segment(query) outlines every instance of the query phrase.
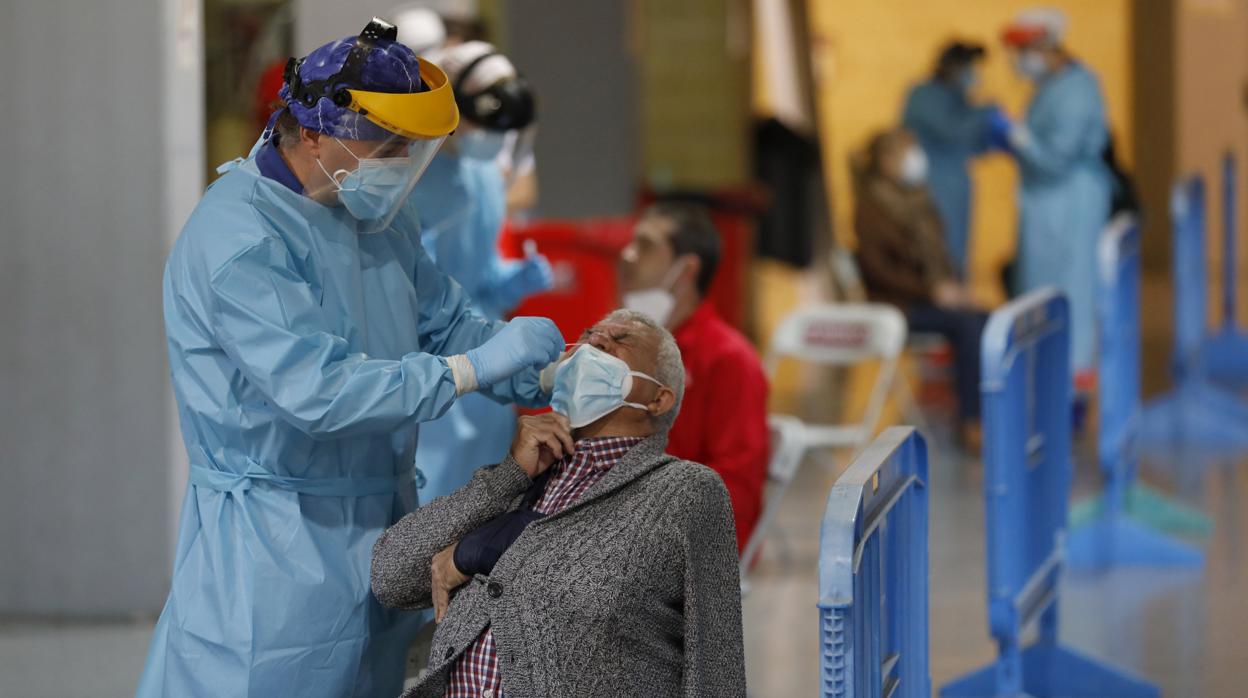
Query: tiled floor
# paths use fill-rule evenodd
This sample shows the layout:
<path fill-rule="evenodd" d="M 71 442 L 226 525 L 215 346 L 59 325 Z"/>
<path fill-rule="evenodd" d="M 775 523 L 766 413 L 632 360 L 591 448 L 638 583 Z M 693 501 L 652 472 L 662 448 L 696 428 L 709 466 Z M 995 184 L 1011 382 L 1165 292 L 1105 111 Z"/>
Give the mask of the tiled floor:
<path fill-rule="evenodd" d="M 1208 543 L 1208 567 L 1202 572 L 1123 571 L 1101 576 L 1068 576 L 1062 596 L 1062 639 L 1073 647 L 1131 669 L 1160 684 L 1169 698 L 1239 698 L 1248 694 L 1248 547 L 1248 520 L 1241 503 L 1248 502 L 1248 462 L 1182 470 L 1172 466 L 1147 467 L 1145 478 L 1204 508 L 1215 520 L 1217 529 Z M 783 508 L 779 526 L 784 535 L 770 542 L 752 578 L 754 586 L 745 604 L 747 655 L 752 695 L 759 698 L 818 695 L 815 596 L 815 572 L 819 519 L 837 467 L 812 460 L 805 465 Z M 931 669 L 934 687 L 989 661 L 995 653 L 987 635 L 984 588 L 982 495 L 979 464 L 970 459 L 949 456 L 950 450 L 937 444 L 932 465 L 931 540 Z M 150 622 L 76 625 L 0 624 L 0 698 L 106 698 L 132 695 L 146 651 Z M 1083 488 L 1094 476 L 1082 467 L 1079 479 Z"/>
<path fill-rule="evenodd" d="M 50 624 L 0 623 L 0 698 L 73 698 L 95 696 L 106 698 L 133 696 L 146 654 L 152 625 L 150 621 L 79 624 L 64 623 Z"/>
<path fill-rule="evenodd" d="M 1108 574 L 1067 574 L 1061 596 L 1061 635 L 1064 643 L 1086 654 L 1111 661 L 1159 684 L 1168 698 L 1243 698 L 1248 692 L 1248 518 L 1240 510 L 1248 498 L 1248 462 L 1208 466 L 1202 472 L 1155 465 L 1145 468 L 1146 480 L 1202 507 L 1215 520 L 1215 531 L 1207 545 L 1208 565 L 1204 571 L 1119 570 Z M 783 543 L 771 544 L 754 574 L 752 591 L 745 603 L 748 666 L 752 696 L 818 696 L 818 659 L 815 573 L 818 547 L 817 533 L 824 500 L 839 467 L 814 461 L 807 463 L 791 491 L 782 515 Z M 931 671 L 935 693 L 943 683 L 991 661 L 996 651 L 987 634 L 984 563 L 982 472 L 979 463 L 938 445 L 931 469 Z M 1077 490 L 1087 490 L 1096 477 L 1089 467 L 1080 465 Z"/>

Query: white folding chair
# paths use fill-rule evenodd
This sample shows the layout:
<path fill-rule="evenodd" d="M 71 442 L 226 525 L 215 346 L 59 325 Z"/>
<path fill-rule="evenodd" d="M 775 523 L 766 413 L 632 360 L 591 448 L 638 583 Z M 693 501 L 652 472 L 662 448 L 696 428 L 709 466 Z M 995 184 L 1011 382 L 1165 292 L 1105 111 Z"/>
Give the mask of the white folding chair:
<path fill-rule="evenodd" d="M 837 286 L 848 301 L 865 301 L 866 291 L 857 262 L 852 252 L 844 247 L 838 246 L 833 248 L 829 256 L 833 276 Z M 918 366 L 918 379 L 921 384 L 933 378 L 936 371 L 931 364 L 931 356 L 947 346 L 947 341 L 940 334 L 926 333 L 911 333 L 907 335 L 906 348 L 914 357 Z M 895 396 L 907 421 L 925 434 L 929 433 L 926 420 L 907 379 L 903 378 L 895 382 Z"/>
<path fill-rule="evenodd" d="M 845 300 L 852 302 L 862 302 L 866 300 L 866 293 L 857 262 L 852 251 L 842 246 L 837 245 L 831 250 L 829 257 L 832 275 L 836 285 L 843 295 Z"/>
<path fill-rule="evenodd" d="M 780 503 L 792 482 L 801 463 L 804 453 L 804 424 L 800 419 L 789 415 L 773 415 L 768 418 L 771 453 L 767 476 L 767 487 L 760 518 L 751 534 L 740 559 L 740 572 L 743 595 L 748 593 L 747 574 L 761 548 L 763 537 L 762 532 L 769 529 Z"/>
<path fill-rule="evenodd" d="M 872 439 L 888 396 L 892 390 L 898 362 L 906 341 L 905 317 L 895 307 L 883 304 L 849 303 L 815 305 L 797 310 L 784 319 L 774 334 L 764 362 L 773 380 L 780 361 L 790 359 L 816 365 L 846 367 L 879 360 L 880 367 L 861 421 L 843 424 L 809 424 L 793 415 L 773 415 L 768 418 L 773 441 L 768 473 L 768 488 L 760 518 L 743 552 L 740 563 L 743 595 L 748 591 L 746 575 L 774 521 L 776 513 L 806 454 L 815 449 L 849 448 L 854 455 Z"/>
<path fill-rule="evenodd" d="M 810 364 L 834 367 L 847 367 L 880 360 L 880 368 L 861 421 L 834 425 L 805 425 L 803 431 L 805 449 L 851 447 L 855 453 L 873 437 L 896 374 L 897 364 L 906 342 L 906 322 L 901 312 L 891 305 L 870 303 L 814 304 L 796 311 L 783 320 L 773 336 L 764 363 L 773 379 L 780 360 L 791 359 Z"/>

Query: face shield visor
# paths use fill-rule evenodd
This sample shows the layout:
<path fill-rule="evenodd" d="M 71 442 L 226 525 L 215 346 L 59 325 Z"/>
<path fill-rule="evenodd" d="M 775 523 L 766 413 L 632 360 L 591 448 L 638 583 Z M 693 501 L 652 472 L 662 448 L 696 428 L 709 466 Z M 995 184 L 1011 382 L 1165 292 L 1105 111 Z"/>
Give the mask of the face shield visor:
<path fill-rule="evenodd" d="M 441 69 L 426 60 L 416 58 L 420 77 L 419 90 L 410 92 L 381 92 L 350 87 L 361 84 L 368 57 L 380 40 L 394 41 L 398 31 L 393 26 L 375 18 L 359 36 L 339 71 L 323 79 L 306 81 L 301 78 L 302 61 L 291 60 L 287 67 L 286 78 L 292 99 L 309 108 L 332 102 L 331 108 L 358 121 L 357 126 L 327 133 L 337 144 L 324 143 L 324 148 L 343 148 L 351 158 L 334 157 L 334 162 L 355 161 L 354 170 L 348 164 L 331 170 L 318 158 L 318 164 L 337 190 L 338 200 L 358 222 L 359 232 L 378 232 L 388 227 L 402 207 L 420 177 L 446 138 L 458 125 L 459 113 L 449 80 Z"/>
<path fill-rule="evenodd" d="M 458 110 L 446 75 L 432 63 L 419 58 L 422 83 L 429 89 L 414 93 L 388 93 L 349 89 L 344 91 L 351 97 L 347 107 L 393 135 L 381 141 L 356 141 L 352 144 L 363 149 L 363 153 L 338 141 L 359 163 L 354 171 L 338 170 L 329 174 L 337 189 L 339 201 L 357 221 L 357 229 L 363 233 L 378 232 L 388 227 L 404 204 L 415 185 L 447 137 L 458 125 Z"/>
<path fill-rule="evenodd" d="M 344 141 L 332 137 L 335 144 L 327 147 L 339 147 L 357 162 L 354 169 L 339 168 L 331 173 L 318 158 L 317 163 L 334 184 L 339 202 L 357 222 L 357 230 L 362 233 L 380 232 L 388 227 L 406 201 L 415 185 L 444 141 L 446 137 L 411 139 L 398 135 L 383 141 Z"/>

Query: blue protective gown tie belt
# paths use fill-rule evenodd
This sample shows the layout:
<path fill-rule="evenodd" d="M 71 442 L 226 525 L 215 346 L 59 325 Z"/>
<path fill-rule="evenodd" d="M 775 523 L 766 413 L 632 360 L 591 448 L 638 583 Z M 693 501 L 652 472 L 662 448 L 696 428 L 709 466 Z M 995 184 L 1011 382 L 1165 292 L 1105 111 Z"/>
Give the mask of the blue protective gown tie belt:
<path fill-rule="evenodd" d="M 253 463 L 246 471 L 237 473 L 218 470 L 204 465 L 192 463 L 190 467 L 189 482 L 197 486 L 205 487 L 222 492 L 243 492 L 251 489 L 256 481 L 268 483 L 278 488 L 312 496 L 339 497 L 361 497 L 399 492 L 404 487 L 419 478 L 416 468 L 391 476 L 369 477 L 305 478 L 276 475 Z"/>

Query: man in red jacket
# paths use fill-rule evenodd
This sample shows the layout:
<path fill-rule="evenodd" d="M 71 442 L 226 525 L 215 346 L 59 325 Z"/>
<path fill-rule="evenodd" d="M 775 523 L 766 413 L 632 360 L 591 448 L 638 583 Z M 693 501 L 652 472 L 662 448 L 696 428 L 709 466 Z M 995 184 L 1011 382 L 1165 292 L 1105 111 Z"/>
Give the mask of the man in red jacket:
<path fill-rule="evenodd" d="M 729 492 L 734 512 L 739 551 L 743 549 L 760 515 L 768 465 L 767 383 L 760 359 L 747 339 L 718 316 L 707 296 L 722 252 L 719 234 L 706 210 L 699 205 L 680 203 L 657 203 L 645 211 L 634 229 L 634 238 L 621 254 L 619 276 L 622 306 L 647 314 L 672 331 L 682 354 L 686 372 L 686 390 L 680 413 L 669 435 L 668 453 L 709 466 L 721 476 Z"/>

